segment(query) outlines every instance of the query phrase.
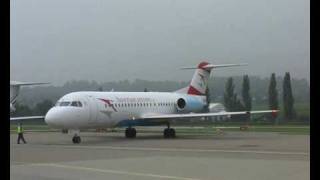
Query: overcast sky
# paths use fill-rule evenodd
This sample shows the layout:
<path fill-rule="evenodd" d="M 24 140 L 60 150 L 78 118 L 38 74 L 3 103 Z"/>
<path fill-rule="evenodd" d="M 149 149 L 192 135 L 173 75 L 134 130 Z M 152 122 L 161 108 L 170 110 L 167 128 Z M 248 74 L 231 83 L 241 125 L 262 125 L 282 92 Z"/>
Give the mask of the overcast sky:
<path fill-rule="evenodd" d="M 192 70 L 179 70 L 179 67 L 197 65 L 202 59 L 214 63 L 248 63 L 250 66 L 221 69 L 214 71 L 212 76 L 225 76 L 249 74 L 269 77 L 272 72 L 282 75 L 288 70 L 293 78 L 305 78 L 309 80 L 310 72 L 310 5 L 309 0 L 142 0 L 11 0 L 11 31 L 10 60 L 11 80 L 28 81 L 45 81 L 58 85 L 70 80 L 95 80 L 99 82 L 128 79 L 133 80 L 137 78 L 149 80 L 190 80 L 193 74 Z"/>

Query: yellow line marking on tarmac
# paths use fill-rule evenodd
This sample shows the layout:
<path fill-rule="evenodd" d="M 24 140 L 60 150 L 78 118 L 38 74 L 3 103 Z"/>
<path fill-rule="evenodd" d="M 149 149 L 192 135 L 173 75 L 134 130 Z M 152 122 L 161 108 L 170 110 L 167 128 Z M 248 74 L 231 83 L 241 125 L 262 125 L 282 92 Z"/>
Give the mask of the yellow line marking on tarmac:
<path fill-rule="evenodd" d="M 73 145 L 75 146 L 69 145 L 36 145 L 39 146 L 43 146 L 50 147 L 50 146 L 70 148 L 74 148 L 95 149 L 100 149 L 119 150 L 123 150 L 144 151 L 150 151 L 171 152 L 200 152 L 198 153 L 204 152 L 233 153 L 243 153 L 262 154 L 266 154 L 285 155 L 296 155 L 309 156 L 309 153 L 305 152 L 294 152 L 274 151 L 244 150 L 234 150 L 214 149 L 192 149 L 164 148 L 151 148 L 135 147 L 107 146 L 89 146 Z"/>
<path fill-rule="evenodd" d="M 52 163 L 35 163 L 33 164 L 28 164 L 26 165 L 36 166 L 45 166 L 61 168 L 79 170 L 84 170 L 88 171 L 104 173 L 119 174 L 124 175 L 139 176 L 156 178 L 165 179 L 188 180 L 198 180 L 200 179 L 182 177 L 174 176 L 161 175 L 146 173 L 139 173 L 135 172 L 123 171 L 107 169 L 102 169 L 86 167 L 78 166 L 64 165 Z M 23 164 L 25 165 L 27 164 Z"/>

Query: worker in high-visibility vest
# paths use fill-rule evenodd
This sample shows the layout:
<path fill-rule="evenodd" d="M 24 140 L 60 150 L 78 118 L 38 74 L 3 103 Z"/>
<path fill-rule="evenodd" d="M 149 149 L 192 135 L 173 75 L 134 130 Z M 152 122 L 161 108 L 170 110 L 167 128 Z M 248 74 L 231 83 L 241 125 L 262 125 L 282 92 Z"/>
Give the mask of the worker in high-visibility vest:
<path fill-rule="evenodd" d="M 25 144 L 26 142 L 23 136 L 23 129 L 20 123 L 19 123 L 17 127 L 18 138 L 17 143 L 18 144 L 20 144 L 20 140 L 22 140 Z"/>

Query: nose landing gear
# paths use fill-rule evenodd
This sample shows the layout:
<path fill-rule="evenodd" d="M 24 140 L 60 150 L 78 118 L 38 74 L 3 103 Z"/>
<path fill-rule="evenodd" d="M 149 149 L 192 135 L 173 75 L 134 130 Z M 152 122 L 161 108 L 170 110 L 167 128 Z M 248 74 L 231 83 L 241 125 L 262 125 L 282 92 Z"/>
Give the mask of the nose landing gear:
<path fill-rule="evenodd" d="M 74 144 L 79 144 L 81 141 L 81 139 L 79 135 L 78 135 L 80 132 L 80 130 L 71 129 L 67 131 L 70 133 L 75 135 L 73 136 L 72 141 Z"/>

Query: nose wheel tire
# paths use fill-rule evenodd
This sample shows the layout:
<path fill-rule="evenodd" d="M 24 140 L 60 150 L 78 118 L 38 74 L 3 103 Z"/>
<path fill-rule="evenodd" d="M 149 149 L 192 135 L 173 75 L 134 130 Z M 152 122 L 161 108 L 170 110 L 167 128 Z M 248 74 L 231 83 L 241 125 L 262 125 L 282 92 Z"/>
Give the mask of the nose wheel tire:
<path fill-rule="evenodd" d="M 175 130 L 176 129 L 171 128 L 168 128 L 164 129 L 163 135 L 164 133 L 164 138 L 172 138 L 176 137 Z"/>
<path fill-rule="evenodd" d="M 72 142 L 75 144 L 79 144 L 81 141 L 81 140 L 80 136 L 75 136 L 72 138 Z"/>
<path fill-rule="evenodd" d="M 126 138 L 135 138 L 136 136 L 136 129 L 134 128 L 126 128 L 125 133 Z"/>

